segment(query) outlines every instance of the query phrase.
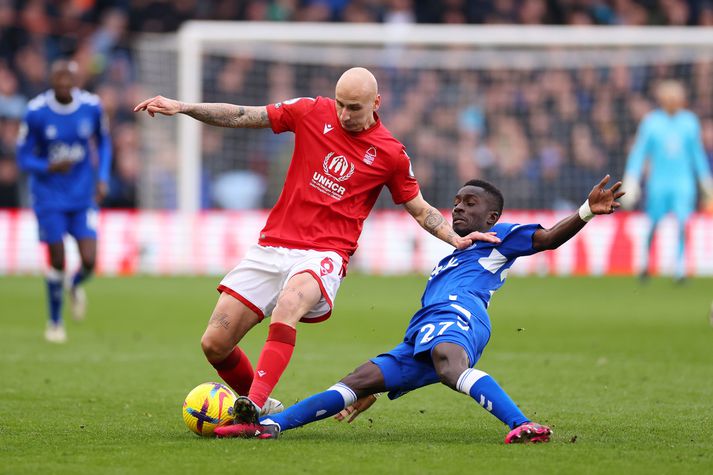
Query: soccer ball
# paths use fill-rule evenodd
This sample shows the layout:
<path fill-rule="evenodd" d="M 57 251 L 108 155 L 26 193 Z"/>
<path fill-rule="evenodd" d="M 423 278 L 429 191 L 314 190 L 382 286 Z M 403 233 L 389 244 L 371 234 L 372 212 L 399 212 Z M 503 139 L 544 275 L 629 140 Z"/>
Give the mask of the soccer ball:
<path fill-rule="evenodd" d="M 182 413 L 185 424 L 192 431 L 201 436 L 212 436 L 215 427 L 227 425 L 233 422 L 233 407 L 236 397 L 232 390 L 221 383 L 207 382 L 196 387 L 187 395 L 183 405 Z"/>

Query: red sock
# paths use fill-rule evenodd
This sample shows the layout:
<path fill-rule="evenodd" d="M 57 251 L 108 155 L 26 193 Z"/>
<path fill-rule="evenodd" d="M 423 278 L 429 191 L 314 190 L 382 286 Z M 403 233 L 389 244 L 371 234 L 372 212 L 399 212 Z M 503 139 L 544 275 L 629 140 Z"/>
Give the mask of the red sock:
<path fill-rule="evenodd" d="M 212 363 L 213 367 L 217 370 L 219 376 L 239 395 L 244 395 L 248 393 L 253 380 L 253 368 L 247 356 L 240 348 L 236 346 L 227 358 L 219 363 Z"/>
<path fill-rule="evenodd" d="M 267 340 L 262 350 L 256 367 L 255 376 L 248 398 L 258 406 L 262 408 L 290 361 L 294 349 L 296 338 L 296 329 L 286 324 L 276 322 L 270 325 Z"/>

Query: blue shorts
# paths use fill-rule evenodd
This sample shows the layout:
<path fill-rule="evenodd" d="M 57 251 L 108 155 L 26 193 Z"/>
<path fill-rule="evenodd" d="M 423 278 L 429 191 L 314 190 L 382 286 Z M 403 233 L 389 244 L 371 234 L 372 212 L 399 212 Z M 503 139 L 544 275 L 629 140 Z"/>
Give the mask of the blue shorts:
<path fill-rule="evenodd" d="M 646 213 L 652 221 L 657 221 L 664 217 L 667 213 L 672 212 L 680 222 L 685 222 L 694 211 L 696 204 L 696 189 L 688 187 L 676 187 L 670 186 L 653 186 L 648 189 L 645 208 Z"/>
<path fill-rule="evenodd" d="M 40 241 L 49 244 L 53 244 L 62 241 L 65 234 L 71 234 L 76 240 L 87 239 L 96 239 L 97 235 L 96 231 L 97 223 L 97 212 L 95 208 L 88 208 L 86 209 L 67 211 L 44 211 L 36 213 L 38 224 Z"/>
<path fill-rule="evenodd" d="M 394 399 L 412 390 L 435 383 L 440 381 L 432 361 L 431 352 L 436 345 L 442 343 L 453 343 L 463 347 L 468 356 L 469 364 L 472 368 L 481 357 L 482 353 L 490 338 L 490 330 L 474 317 L 467 326 L 462 320 L 458 320 L 458 314 L 451 312 L 439 311 L 430 316 L 418 332 L 409 332 L 403 342 L 390 351 L 370 360 L 380 368 L 383 375 L 390 399 Z"/>

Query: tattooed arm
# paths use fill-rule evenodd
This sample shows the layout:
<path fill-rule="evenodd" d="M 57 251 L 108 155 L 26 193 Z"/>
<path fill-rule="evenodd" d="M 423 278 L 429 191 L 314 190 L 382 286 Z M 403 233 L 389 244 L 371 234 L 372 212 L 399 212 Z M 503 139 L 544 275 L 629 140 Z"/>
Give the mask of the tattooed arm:
<path fill-rule="evenodd" d="M 425 201 L 420 192 L 417 196 L 403 205 L 406 209 L 422 227 L 435 236 L 459 249 L 464 249 L 468 247 L 475 241 L 479 241 L 495 243 L 500 243 L 500 239 L 491 232 L 484 232 L 474 231 L 463 237 L 459 236 L 453 229 L 451 225 L 438 210 Z"/>
<path fill-rule="evenodd" d="M 169 116 L 182 113 L 210 125 L 235 128 L 262 128 L 271 127 L 266 106 L 245 106 L 222 103 L 187 103 L 159 96 L 155 96 L 140 103 L 134 108 L 134 112 L 145 111 L 152 117 L 157 113 Z"/>
<path fill-rule="evenodd" d="M 181 102 L 181 108 L 180 112 L 207 124 L 217 126 L 237 128 L 262 128 L 269 127 L 270 125 L 266 106 L 244 106 L 221 103 L 202 103 L 194 104 Z"/>
<path fill-rule="evenodd" d="M 403 205 L 406 209 L 423 228 L 433 235 L 444 241 L 460 249 L 467 247 L 471 244 L 471 240 L 463 238 L 457 235 L 448 222 L 438 210 L 425 201 L 420 192 L 417 196 Z"/>

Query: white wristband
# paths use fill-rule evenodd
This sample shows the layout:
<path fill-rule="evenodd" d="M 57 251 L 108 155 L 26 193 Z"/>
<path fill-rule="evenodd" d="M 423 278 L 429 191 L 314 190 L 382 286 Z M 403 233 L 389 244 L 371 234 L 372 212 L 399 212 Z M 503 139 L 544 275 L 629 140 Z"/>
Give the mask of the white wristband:
<path fill-rule="evenodd" d="M 588 222 L 595 216 L 591 209 L 591 208 L 587 199 L 580 207 L 578 211 L 579 216 L 583 221 Z"/>

